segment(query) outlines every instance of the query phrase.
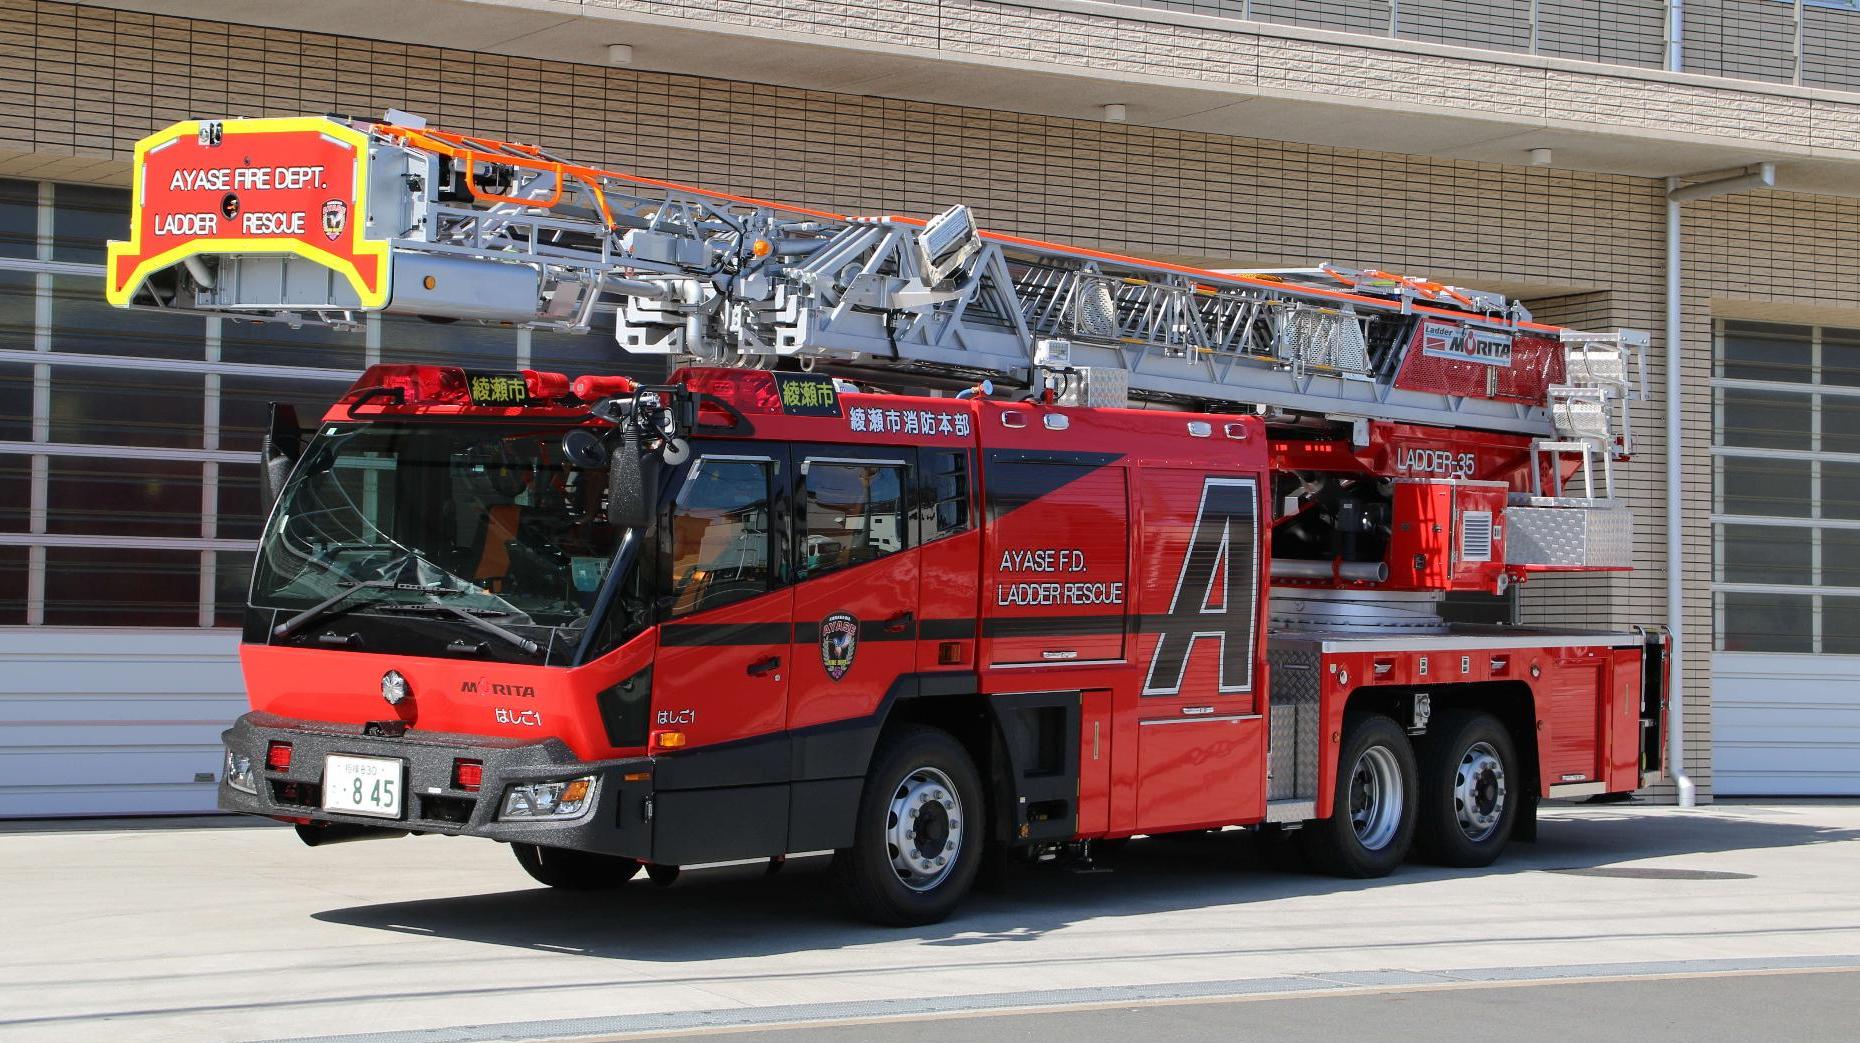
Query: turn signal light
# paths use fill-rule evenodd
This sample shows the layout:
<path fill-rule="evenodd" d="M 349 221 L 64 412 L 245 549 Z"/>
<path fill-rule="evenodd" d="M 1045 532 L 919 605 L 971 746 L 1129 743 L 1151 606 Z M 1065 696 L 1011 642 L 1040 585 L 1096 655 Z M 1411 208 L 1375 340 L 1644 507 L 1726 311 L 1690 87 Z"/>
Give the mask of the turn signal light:
<path fill-rule="evenodd" d="M 660 731 L 652 733 L 652 746 L 662 749 L 672 749 L 685 747 L 687 743 L 687 737 L 684 732 L 674 731 Z"/>
<path fill-rule="evenodd" d="M 292 764 L 293 750 L 291 743 L 286 742 L 272 741 L 268 746 L 266 760 L 267 768 L 274 772 L 287 772 Z"/>
<path fill-rule="evenodd" d="M 483 767 L 481 762 L 456 758 L 454 762 L 453 778 L 454 788 L 474 792 L 480 789 L 483 776 Z"/>

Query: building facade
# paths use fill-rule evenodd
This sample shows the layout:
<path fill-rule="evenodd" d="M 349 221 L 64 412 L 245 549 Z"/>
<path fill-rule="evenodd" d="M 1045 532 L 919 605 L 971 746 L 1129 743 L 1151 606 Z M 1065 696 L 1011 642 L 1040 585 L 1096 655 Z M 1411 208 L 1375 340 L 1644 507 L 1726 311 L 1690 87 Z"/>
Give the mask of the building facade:
<path fill-rule="evenodd" d="M 102 302 L 102 243 L 125 229 L 130 146 L 146 133 L 184 117 L 411 111 L 441 127 L 540 143 L 589 164 L 844 211 L 926 214 L 963 201 L 998 230 L 1222 268 L 1338 263 L 1388 268 L 1511 293 L 1553 323 L 1652 331 L 1647 400 L 1636 404 L 1636 457 L 1620 484 L 1639 518 L 1633 575 L 1532 582 L 1514 606 L 1522 620 L 1622 626 L 1668 622 L 1668 452 L 1678 453 L 1686 766 L 1701 796 L 1860 793 L 1860 6 L 1848 0 L 1338 0 L 1026 1 L 930 0 L 307 0 L 295 5 L 240 5 L 237 25 L 211 0 L 134 0 L 97 4 L 0 0 L 0 818 L 210 809 L 222 726 L 242 709 L 234 631 L 260 519 L 254 455 L 267 401 L 319 409 L 374 359 L 459 361 L 583 372 L 644 371 L 598 333 L 583 338 L 373 319 L 361 334 L 118 312 Z M 1680 205 L 1677 271 L 1669 271 L 1668 187 L 1773 163 L 1774 185 Z M 1666 439 L 1666 370 L 1676 360 L 1682 393 L 1676 446 Z M 1675 275 L 1678 339 L 1666 336 Z"/>

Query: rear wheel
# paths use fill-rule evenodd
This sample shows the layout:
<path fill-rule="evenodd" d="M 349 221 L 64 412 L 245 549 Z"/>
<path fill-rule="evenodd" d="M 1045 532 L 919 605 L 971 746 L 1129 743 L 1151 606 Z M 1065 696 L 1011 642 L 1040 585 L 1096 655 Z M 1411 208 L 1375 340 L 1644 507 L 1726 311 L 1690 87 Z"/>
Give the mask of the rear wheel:
<path fill-rule="evenodd" d="M 876 753 L 858 808 L 853 847 L 837 852 L 832 870 L 857 915 L 876 923 L 897 926 L 929 924 L 948 917 L 976 878 L 982 854 L 982 797 L 979 776 L 967 752 L 948 732 L 912 724 L 891 734 Z"/>
<path fill-rule="evenodd" d="M 1329 818 L 1313 821 L 1295 833 L 1313 867 L 1334 875 L 1361 878 L 1385 876 L 1402 863 L 1410 848 L 1416 824 L 1415 797 L 1418 788 L 1415 755 L 1405 732 L 1389 718 L 1378 714 L 1347 715 L 1340 750 L 1333 811 Z"/>
<path fill-rule="evenodd" d="M 1417 847 L 1423 857 L 1438 864 L 1462 867 L 1482 867 L 1493 863 L 1511 838 L 1521 798 L 1513 743 L 1504 725 L 1488 713 L 1459 711 L 1437 719 L 1420 751 L 1421 790 Z"/>
<path fill-rule="evenodd" d="M 548 886 L 566 890 L 601 890 L 620 887 L 640 871 L 641 863 L 635 859 L 522 843 L 512 843 L 511 847 L 519 863 L 533 879 Z"/>

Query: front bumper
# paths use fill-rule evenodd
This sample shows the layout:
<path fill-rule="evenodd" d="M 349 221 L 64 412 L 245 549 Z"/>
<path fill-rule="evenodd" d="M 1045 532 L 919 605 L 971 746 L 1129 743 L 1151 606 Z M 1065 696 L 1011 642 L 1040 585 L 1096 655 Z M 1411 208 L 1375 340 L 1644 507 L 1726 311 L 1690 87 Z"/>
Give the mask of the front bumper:
<path fill-rule="evenodd" d="M 398 737 L 366 735 L 360 727 L 304 721 L 256 712 L 243 716 L 221 736 L 228 750 L 251 758 L 258 793 L 249 794 L 221 779 L 217 801 L 222 810 L 298 821 L 327 822 L 411 832 L 474 836 L 650 859 L 652 844 L 652 759 L 644 757 L 599 761 L 579 760 L 559 738 L 530 743 L 475 736 L 410 731 Z M 323 810 L 321 795 L 325 759 L 330 753 L 397 758 L 405 764 L 402 817 L 393 819 Z M 498 821 L 497 816 L 507 785 L 554 781 L 593 775 L 598 780 L 593 805 L 578 818 Z M 476 792 L 454 788 L 454 762 L 457 758 L 482 762 L 482 783 Z M 265 769 L 267 746 L 274 740 L 292 744 L 291 766 L 278 773 Z"/>

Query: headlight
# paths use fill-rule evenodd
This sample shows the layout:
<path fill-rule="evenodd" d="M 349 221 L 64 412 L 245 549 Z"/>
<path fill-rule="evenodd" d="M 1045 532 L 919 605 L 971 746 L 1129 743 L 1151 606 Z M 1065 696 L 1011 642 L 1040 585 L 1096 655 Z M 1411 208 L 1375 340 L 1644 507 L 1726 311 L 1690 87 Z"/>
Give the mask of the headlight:
<path fill-rule="evenodd" d="M 563 819 L 579 817 L 591 808 L 596 788 L 596 777 L 588 776 L 566 781 L 510 785 L 506 790 L 499 815 L 500 820 L 521 819 Z"/>
<path fill-rule="evenodd" d="M 233 788 L 248 794 L 256 795 L 257 787 L 251 760 L 248 756 L 236 753 L 227 747 L 225 761 L 224 776 L 227 783 Z"/>

